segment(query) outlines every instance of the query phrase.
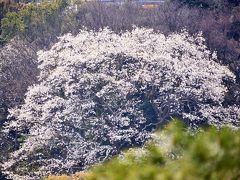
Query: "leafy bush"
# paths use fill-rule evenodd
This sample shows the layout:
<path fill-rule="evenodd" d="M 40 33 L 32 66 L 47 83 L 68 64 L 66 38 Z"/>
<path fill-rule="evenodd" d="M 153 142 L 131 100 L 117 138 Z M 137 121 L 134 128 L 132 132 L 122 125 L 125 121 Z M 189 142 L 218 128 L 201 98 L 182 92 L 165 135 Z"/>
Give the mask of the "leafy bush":
<path fill-rule="evenodd" d="M 1 35 L 4 40 L 9 40 L 15 36 L 20 36 L 26 39 L 30 42 L 38 40 L 43 44 L 48 43 L 52 41 L 51 36 L 55 37 L 55 36 L 63 31 L 64 25 L 67 21 L 68 14 L 64 14 L 65 9 L 67 5 L 67 1 L 63 0 L 56 0 L 49 2 L 43 2 L 39 4 L 35 3 L 27 4 L 21 9 L 17 12 L 10 12 L 5 15 L 1 22 L 2 33 Z"/>
<path fill-rule="evenodd" d="M 177 179 L 181 180 L 190 179 L 210 179 L 214 180 L 237 179 L 240 177 L 240 159 L 239 155 L 240 151 L 240 130 L 234 131 L 225 127 L 219 131 L 215 128 L 211 128 L 205 131 L 194 132 L 194 134 L 190 133 L 178 123 L 173 122 L 162 132 L 158 134 L 154 143 L 149 145 L 144 149 L 140 149 L 128 154 L 122 159 L 116 159 L 98 167 L 92 170 L 88 179 L 94 180 L 95 179 L 115 180 L 126 179 L 138 180 L 149 179 Z M 167 149 L 163 149 L 167 144 Z"/>
<path fill-rule="evenodd" d="M 3 39 L 9 39 L 13 37 L 13 36 L 19 32 L 25 31 L 24 30 L 24 25 L 20 18 L 19 17 L 18 13 L 14 12 L 10 13 L 9 12 L 6 16 L 6 18 L 3 18 L 2 22 L 1 20 L 1 25 L 2 31 L 3 31 L 1 35 Z"/>
<path fill-rule="evenodd" d="M 224 180 L 227 179 L 232 180 L 240 178 L 240 159 L 239 155 L 240 151 L 240 130 L 233 131 L 232 129 L 227 128 L 223 128 L 219 130 L 213 127 L 208 129 L 191 132 L 179 122 L 173 121 L 162 130 L 153 135 L 153 139 L 142 148 L 137 148 L 126 151 L 126 152 L 110 161 L 89 169 L 86 173 L 77 174 L 72 176 L 62 176 L 64 180 L 72 179 L 79 180 L 120 180 L 124 179 L 139 180 L 177 179 L 179 180 L 194 179 Z M 45 180 L 58 180 L 59 176 L 51 176 Z"/>
<path fill-rule="evenodd" d="M 69 34 L 64 36 L 48 51 L 39 51 L 39 66 L 40 72 L 39 83 L 29 88 L 25 101 L 21 108 L 12 109 L 11 114 L 16 120 L 11 121 L 6 131 L 12 130 L 28 132 L 23 134 L 26 138 L 22 144 L 20 149 L 12 153 L 11 158 L 2 165 L 12 177 L 37 178 L 51 174 L 75 172 L 84 169 L 96 162 L 104 161 L 124 148 L 143 144 L 147 140 L 154 129 L 175 116 L 181 117 L 193 127 L 202 124 L 213 124 L 219 127 L 224 125 L 239 126 L 239 108 L 235 106 L 225 107 L 221 106 L 228 89 L 223 85 L 223 79 L 234 81 L 234 75 L 225 67 L 213 61 L 217 58 L 208 51 L 200 34 L 192 38 L 186 31 L 179 34 L 173 34 L 167 37 L 160 33 L 155 33 L 152 29 L 136 28 L 131 32 L 116 34 L 107 29 L 97 32 L 83 30 L 76 37 Z"/>

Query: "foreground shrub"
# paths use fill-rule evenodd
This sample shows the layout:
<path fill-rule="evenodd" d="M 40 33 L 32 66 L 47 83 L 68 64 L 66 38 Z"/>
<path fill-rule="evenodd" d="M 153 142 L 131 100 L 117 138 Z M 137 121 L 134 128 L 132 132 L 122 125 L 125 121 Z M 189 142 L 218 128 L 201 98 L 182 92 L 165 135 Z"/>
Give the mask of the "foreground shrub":
<path fill-rule="evenodd" d="M 129 150 L 122 155 L 108 162 L 90 169 L 87 173 L 82 173 L 83 175 L 79 177 L 77 174 L 72 176 L 65 176 L 65 180 L 69 179 L 80 180 L 82 179 L 87 180 L 121 180 L 125 179 L 138 180 L 149 180 L 172 179 L 184 180 L 187 179 L 206 179 L 213 180 L 217 179 L 221 180 L 230 179 L 228 180 L 238 179 L 240 176 L 240 159 L 239 155 L 240 151 L 240 130 L 234 131 L 232 129 L 226 128 L 219 130 L 215 128 L 210 128 L 206 130 L 201 130 L 197 132 L 190 132 L 178 122 L 171 122 L 165 129 L 154 134 L 153 139 L 144 147 Z M 59 177 L 52 177 L 47 178 L 47 180 L 58 180 Z"/>
<path fill-rule="evenodd" d="M 127 154 L 127 156 L 122 159 L 116 159 L 104 165 L 98 167 L 93 170 L 89 179 L 112 179 L 110 180 L 119 179 L 130 179 L 134 180 L 147 179 L 177 179 L 181 180 L 188 179 L 238 179 L 240 176 L 240 160 L 239 156 L 240 150 L 240 130 L 234 131 L 225 127 L 219 131 L 214 128 L 211 128 L 206 131 L 200 131 L 193 135 L 180 126 L 176 122 L 170 124 L 164 131 L 159 133 L 154 141 L 153 145 L 149 145 L 143 149 L 136 150 Z"/>
<path fill-rule="evenodd" d="M 187 33 L 173 34 L 167 37 L 150 29 L 141 29 L 137 28 L 131 32 L 127 32 L 120 35 L 106 29 L 99 32 L 82 31 L 75 37 L 69 34 L 65 35 L 49 51 L 39 52 L 39 66 L 40 72 L 39 83 L 29 88 L 25 101 L 21 108 L 11 109 L 11 114 L 16 120 L 12 121 L 6 128 L 6 132 L 13 130 L 21 132 L 24 139 L 20 149 L 12 153 L 11 158 L 3 164 L 5 171 L 13 178 L 34 179 L 51 174 L 76 172 L 83 169 L 96 162 L 104 161 L 124 148 L 143 144 L 149 138 L 152 131 L 166 121 L 175 116 L 183 118 L 192 128 L 201 124 L 213 124 L 219 127 L 224 125 L 239 126 L 239 108 L 235 106 L 227 107 L 222 106 L 227 89 L 222 81 L 234 81 L 234 76 L 227 68 L 215 62 L 215 54 L 208 51 L 201 36 L 192 37 Z"/>

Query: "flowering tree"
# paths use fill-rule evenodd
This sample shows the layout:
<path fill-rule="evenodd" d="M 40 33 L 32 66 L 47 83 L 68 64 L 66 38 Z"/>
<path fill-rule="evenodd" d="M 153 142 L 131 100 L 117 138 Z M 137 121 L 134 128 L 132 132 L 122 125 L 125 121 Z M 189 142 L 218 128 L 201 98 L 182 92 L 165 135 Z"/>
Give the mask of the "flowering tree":
<path fill-rule="evenodd" d="M 227 68 L 215 62 L 216 57 L 215 53 L 211 54 L 204 44 L 204 40 L 200 34 L 193 38 L 186 32 L 165 36 L 150 29 L 136 28 L 131 32 L 125 32 L 120 35 L 114 33 L 107 29 L 97 32 L 83 30 L 75 37 L 70 34 L 66 34 L 48 51 L 39 51 L 39 66 L 40 72 L 39 83 L 29 88 L 24 103 L 20 108 L 12 109 L 10 115 L 16 119 L 6 126 L 6 131 L 13 130 L 27 133 L 23 134 L 24 139 L 20 149 L 12 153 L 11 158 L 3 164 L 4 171 L 16 179 L 34 179 L 53 173 L 67 173 L 83 169 L 96 162 L 102 161 L 117 153 L 124 147 L 129 147 L 135 145 L 141 145 L 150 135 L 151 131 L 164 121 L 174 117 L 180 117 L 193 126 L 203 123 L 213 124 L 219 126 L 226 124 L 238 127 L 240 118 L 239 108 L 235 106 L 223 108 L 222 104 L 225 95 L 228 91 L 222 80 L 234 81 L 234 76 Z"/>

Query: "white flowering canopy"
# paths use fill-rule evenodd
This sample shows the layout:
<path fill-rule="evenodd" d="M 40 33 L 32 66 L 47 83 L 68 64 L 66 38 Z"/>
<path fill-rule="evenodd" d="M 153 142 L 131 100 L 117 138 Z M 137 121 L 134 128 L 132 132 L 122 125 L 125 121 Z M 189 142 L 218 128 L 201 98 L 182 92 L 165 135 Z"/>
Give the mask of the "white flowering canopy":
<path fill-rule="evenodd" d="M 223 107 L 224 96 L 228 91 L 223 83 L 223 79 L 234 81 L 234 76 L 228 68 L 215 62 L 216 55 L 208 50 L 204 44 L 204 40 L 200 34 L 192 38 L 186 31 L 168 36 L 155 32 L 151 29 L 136 28 L 131 32 L 127 32 L 120 34 L 116 34 L 108 29 L 104 29 L 98 32 L 83 30 L 76 36 L 69 34 L 64 35 L 49 51 L 39 51 L 39 66 L 40 72 L 39 83 L 29 88 L 24 103 L 21 108 L 11 109 L 11 114 L 15 119 L 5 129 L 14 129 L 18 131 L 27 130 L 26 138 L 21 145 L 20 149 L 12 153 L 11 159 L 3 164 L 4 170 L 14 179 L 35 179 L 53 173 L 69 173 L 83 169 L 96 162 L 100 162 L 117 153 L 123 148 L 142 144 L 150 137 L 151 131 L 164 121 L 174 117 L 179 117 L 185 120 L 192 126 L 205 123 L 221 126 L 227 124 L 234 126 L 239 125 L 240 112 L 238 107 Z"/>

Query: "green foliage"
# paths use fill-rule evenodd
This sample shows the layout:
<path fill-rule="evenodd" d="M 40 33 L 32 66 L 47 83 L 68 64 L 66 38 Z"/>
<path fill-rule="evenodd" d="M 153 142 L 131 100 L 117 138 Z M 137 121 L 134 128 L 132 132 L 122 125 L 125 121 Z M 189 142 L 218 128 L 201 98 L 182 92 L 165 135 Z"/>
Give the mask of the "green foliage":
<path fill-rule="evenodd" d="M 215 180 L 236 179 L 240 179 L 240 130 L 233 131 L 233 130 L 226 128 L 219 130 L 212 128 L 208 129 L 205 131 L 201 130 L 197 132 L 189 132 L 183 125 L 178 122 L 173 122 L 168 125 L 166 129 L 158 133 L 157 138 L 143 149 L 145 150 L 138 149 L 129 151 L 125 153 L 124 158 L 116 158 L 102 165 L 95 167 L 89 174 L 86 179 L 97 180 L 97 179 L 102 180 L 121 180 L 125 179 L 138 180 L 170 179 L 186 180 L 209 179 Z"/>
<path fill-rule="evenodd" d="M 9 39 L 15 35 L 15 34 L 24 30 L 24 24 L 19 17 L 19 15 L 15 12 L 11 12 L 13 13 L 7 13 L 6 18 L 3 18 L 1 22 L 2 32 L 2 37 L 5 39 Z"/>
<path fill-rule="evenodd" d="M 64 9 L 67 5 L 67 2 L 64 0 L 55 0 L 50 2 L 49 1 L 43 2 L 39 4 L 32 3 L 27 5 L 17 12 L 11 12 L 7 13 L 5 17 L 2 20 L 1 25 L 2 33 L 1 35 L 4 40 L 8 40 L 17 35 L 21 36 L 30 40 L 34 40 L 39 37 L 47 36 L 50 33 L 58 33 L 55 31 L 61 31 L 62 25 L 63 27 L 62 20 L 63 16 L 62 14 Z"/>

